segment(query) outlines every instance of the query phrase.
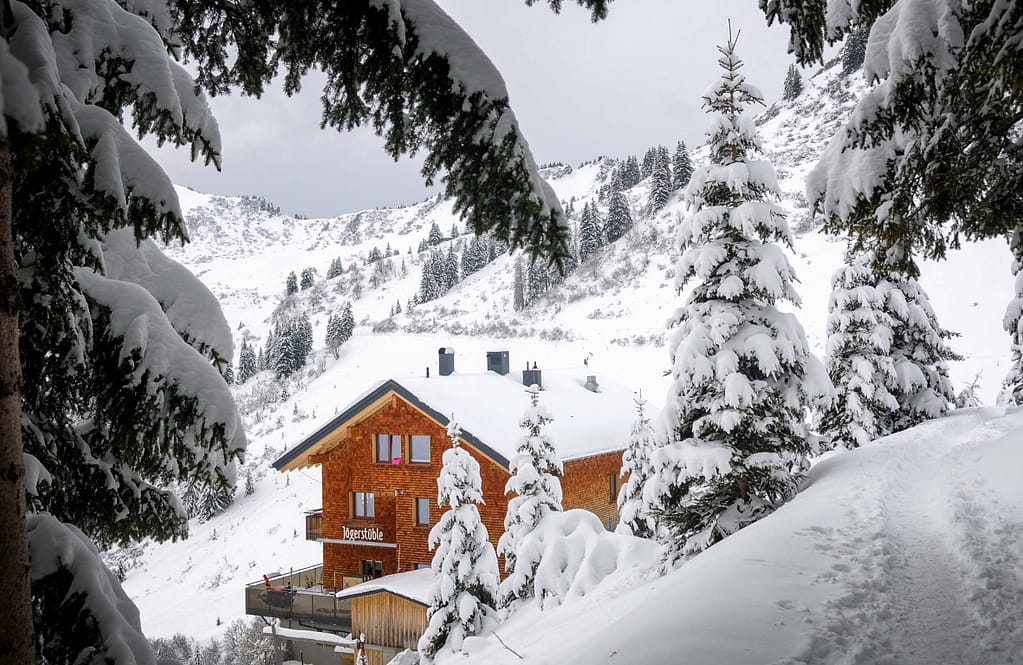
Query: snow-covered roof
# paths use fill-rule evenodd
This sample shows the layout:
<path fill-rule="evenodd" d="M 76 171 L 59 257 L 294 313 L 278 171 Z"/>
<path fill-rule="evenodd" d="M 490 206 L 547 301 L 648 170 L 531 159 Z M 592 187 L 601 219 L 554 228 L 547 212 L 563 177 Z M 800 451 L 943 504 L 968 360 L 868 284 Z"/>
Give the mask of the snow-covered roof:
<path fill-rule="evenodd" d="M 427 568 L 388 575 L 352 586 L 337 592 L 336 597 L 341 598 L 352 598 L 382 592 L 388 592 L 425 606 L 428 602 L 429 589 L 435 578 L 433 571 Z"/>
<path fill-rule="evenodd" d="M 372 387 L 341 413 L 274 462 L 278 470 L 289 470 L 309 465 L 308 456 L 318 452 L 323 441 L 392 391 L 445 427 L 453 415 L 461 427 L 463 439 L 506 468 L 523 435 L 519 422 L 530 403 L 520 372 L 514 371 L 504 376 L 494 372 L 474 373 L 454 373 L 448 376 L 406 377 L 384 381 Z M 624 448 L 636 415 L 633 392 L 613 379 L 583 367 L 567 369 L 542 370 L 542 389 L 540 403 L 554 420 L 543 430 L 552 440 L 563 460 L 581 458 Z M 599 386 L 596 392 L 586 389 L 587 376 L 595 374 Z"/>

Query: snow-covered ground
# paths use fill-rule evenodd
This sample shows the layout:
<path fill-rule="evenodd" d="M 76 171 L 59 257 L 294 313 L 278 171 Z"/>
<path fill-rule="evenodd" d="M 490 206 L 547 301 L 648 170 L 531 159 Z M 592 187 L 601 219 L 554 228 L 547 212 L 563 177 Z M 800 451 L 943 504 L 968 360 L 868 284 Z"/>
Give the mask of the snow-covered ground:
<path fill-rule="evenodd" d="M 588 594 L 542 612 L 534 605 L 517 612 L 497 630 L 502 641 L 489 637 L 467 642 L 468 659 L 457 656 L 439 662 L 506 664 L 536 663 L 742 665 L 754 663 L 845 663 L 911 665 L 1023 663 L 1023 486 L 1017 475 L 1023 464 L 1023 409 L 986 408 L 962 410 L 856 450 L 832 455 L 812 468 L 802 493 L 774 514 L 734 534 L 664 577 L 645 576 L 643 560 L 630 572 L 619 573 Z"/>

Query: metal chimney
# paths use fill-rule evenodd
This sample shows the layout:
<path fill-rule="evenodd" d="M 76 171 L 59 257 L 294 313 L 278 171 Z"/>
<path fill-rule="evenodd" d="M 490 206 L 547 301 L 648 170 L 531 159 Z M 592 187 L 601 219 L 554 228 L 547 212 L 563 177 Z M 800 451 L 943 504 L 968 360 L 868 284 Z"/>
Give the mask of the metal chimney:
<path fill-rule="evenodd" d="M 523 385 L 527 386 L 536 385 L 542 389 L 542 379 L 541 370 L 537 368 L 537 365 L 534 361 L 532 368 L 529 368 L 528 362 L 526 369 L 523 370 L 522 375 Z"/>
<path fill-rule="evenodd" d="M 595 375 L 588 375 L 584 387 L 592 392 L 599 392 L 599 385 L 597 379 Z"/>
<path fill-rule="evenodd" d="M 439 360 L 439 376 L 448 376 L 454 372 L 454 349 L 451 347 L 441 347 L 438 352 Z"/>
<path fill-rule="evenodd" d="M 506 375 L 510 372 L 509 355 L 509 351 L 489 351 L 486 353 L 487 367 L 487 371 L 493 371 L 500 375 Z"/>

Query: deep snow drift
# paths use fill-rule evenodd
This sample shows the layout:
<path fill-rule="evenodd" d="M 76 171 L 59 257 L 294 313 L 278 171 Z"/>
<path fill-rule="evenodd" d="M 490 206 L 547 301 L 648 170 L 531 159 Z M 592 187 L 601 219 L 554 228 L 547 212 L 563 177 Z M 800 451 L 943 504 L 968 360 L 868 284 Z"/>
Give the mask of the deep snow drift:
<path fill-rule="evenodd" d="M 643 560 L 631 571 L 611 577 L 589 594 L 542 612 L 534 604 L 520 610 L 497 630 L 506 647 L 492 637 L 466 641 L 471 658 L 453 657 L 440 662 L 503 664 L 542 663 L 676 663 L 718 665 L 762 663 L 860 663 L 909 665 L 1023 663 L 1023 485 L 1017 475 L 1023 464 L 1023 409 L 990 408 L 957 411 L 854 451 L 834 454 L 813 467 L 799 496 L 771 516 L 731 536 L 664 577 L 644 580 Z"/>

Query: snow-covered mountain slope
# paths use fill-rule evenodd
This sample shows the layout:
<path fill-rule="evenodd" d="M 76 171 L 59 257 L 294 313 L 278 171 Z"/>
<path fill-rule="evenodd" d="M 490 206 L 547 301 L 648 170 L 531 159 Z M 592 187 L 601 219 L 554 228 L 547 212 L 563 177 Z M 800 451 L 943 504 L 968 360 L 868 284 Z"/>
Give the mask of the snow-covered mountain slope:
<path fill-rule="evenodd" d="M 1014 477 L 1023 464 L 1023 410 L 991 407 L 961 411 L 820 462 L 811 470 L 803 491 L 777 512 L 723 540 L 665 577 L 644 579 L 636 570 L 610 578 L 589 594 L 542 612 L 533 605 L 517 612 L 497 630 L 502 640 L 483 638 L 466 643 L 470 656 L 437 661 L 486 664 L 575 663 L 599 664 L 684 662 L 690 665 L 747 665 L 753 663 L 888 663 L 906 665 L 1023 663 L 1023 617 L 1018 610 L 1023 591 L 1023 485 Z"/>
<path fill-rule="evenodd" d="M 667 392 L 666 320 L 682 298 L 674 292 L 675 233 L 683 206 L 678 195 L 653 219 L 643 213 L 649 185 L 643 181 L 628 192 L 636 225 L 620 240 L 606 248 L 523 312 L 512 308 L 513 257 L 505 255 L 456 285 L 447 295 L 391 318 L 389 312 L 397 301 L 404 307 L 419 287 L 423 255 L 415 251 L 435 222 L 445 235 L 458 220 L 448 202 L 433 199 L 406 207 L 373 210 L 316 220 L 287 218 L 256 198 L 212 196 L 179 189 L 193 242 L 167 251 L 191 269 L 216 293 L 239 342 L 244 337 L 260 346 L 265 342 L 273 313 L 282 303 L 287 273 L 314 266 L 320 273 L 314 286 L 286 300 L 284 306 L 306 311 L 312 320 L 316 350 L 305 369 L 283 383 L 265 373 L 235 388 L 250 440 L 249 454 L 238 478 L 254 475 L 256 492 L 246 497 L 240 489 L 235 504 L 206 524 L 192 523 L 189 540 L 159 545 L 146 544 L 128 569 L 125 588 L 140 607 L 144 631 L 155 637 L 181 632 L 201 639 L 220 632 L 216 620 L 229 621 L 243 614 L 242 585 L 267 572 L 319 563 L 321 547 L 303 540 L 302 510 L 320 506 L 319 475 L 313 470 L 282 476 L 268 464 L 381 378 L 421 374 L 426 366 L 435 366 L 437 347 L 454 345 L 458 371 L 483 371 L 485 350 L 509 349 L 513 371 L 529 359 L 545 367 L 574 367 L 587 360 L 593 373 L 613 375 L 657 405 Z M 830 69 L 806 82 L 806 91 L 795 101 L 775 104 L 762 115 L 761 131 L 766 151 L 775 163 L 797 238 L 790 258 L 801 280 L 799 316 L 815 351 L 822 354 L 830 275 L 842 261 L 843 241 L 820 233 L 808 220 L 801 180 L 853 102 L 856 85 Z M 957 389 L 982 370 L 982 399 L 991 404 L 1008 364 L 1008 337 L 1000 328 L 1002 313 L 1013 292 L 1009 253 L 1003 241 L 968 244 L 943 263 L 924 263 L 922 280 L 943 326 L 962 333 L 952 346 L 967 358 L 951 368 Z M 611 169 L 607 159 L 576 167 L 557 167 L 544 170 L 558 195 L 578 209 L 597 196 Z M 359 325 L 337 360 L 322 348 L 327 317 L 351 298 Z M 335 257 L 360 268 L 328 281 L 323 276 Z M 373 246 L 384 251 L 388 245 L 400 254 L 368 266 L 364 260 Z M 464 234 L 439 246 L 467 242 Z M 693 160 L 703 162 L 703 152 L 697 149 Z M 749 556 L 771 558 L 770 551 Z"/>

